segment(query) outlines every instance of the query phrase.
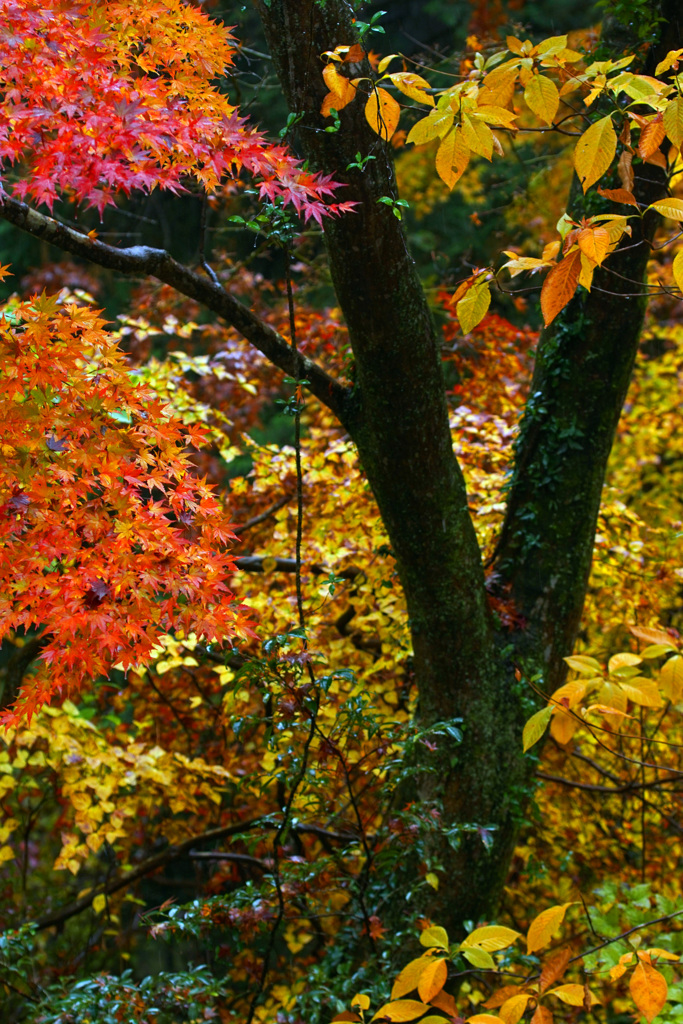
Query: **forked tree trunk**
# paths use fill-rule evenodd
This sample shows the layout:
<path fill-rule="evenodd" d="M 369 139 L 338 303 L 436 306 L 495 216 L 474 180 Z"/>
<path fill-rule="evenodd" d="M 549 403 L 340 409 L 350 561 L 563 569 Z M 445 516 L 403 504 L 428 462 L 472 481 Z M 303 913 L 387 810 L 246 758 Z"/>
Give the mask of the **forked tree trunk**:
<path fill-rule="evenodd" d="M 463 832 L 457 850 L 437 831 L 427 850 L 443 868 L 442 884 L 421 909 L 456 935 L 465 921 L 491 914 L 499 896 L 532 782 L 532 760 L 522 754 L 521 727 L 534 708 L 529 689 L 515 680 L 514 662 L 527 674 L 542 671 L 545 688 L 553 691 L 564 679 L 563 657 L 572 650 L 584 600 L 601 490 L 610 449 L 633 366 L 645 303 L 629 295 L 642 282 L 649 246 L 631 244 L 609 264 L 636 284 L 627 284 L 606 271 L 596 276 L 596 288 L 576 298 L 540 342 L 531 398 L 518 444 L 508 512 L 496 566 L 528 623 L 517 635 L 496 635 L 488 609 L 481 558 L 467 506 L 466 488 L 452 449 L 438 346 L 427 304 L 401 226 L 381 197 L 398 198 L 390 149 L 369 128 L 358 100 L 341 111 L 341 130 L 329 133 L 319 111 L 326 88 L 322 79 L 321 52 L 356 41 L 350 5 L 341 0 L 255 0 L 290 111 L 304 114 L 298 140 L 314 166 L 348 184 L 342 198 L 358 201 L 357 213 L 327 223 L 325 231 L 333 280 L 349 330 L 358 375 L 354 407 L 345 424 L 352 434 L 390 539 L 406 597 L 415 655 L 419 724 L 423 729 L 443 720 L 461 720 L 463 736 L 460 744 L 441 731 L 424 751 L 425 772 L 418 777 L 417 798 L 438 807 L 444 830 L 475 824 L 491 832 Z M 662 175 L 646 166 L 637 172 L 636 195 L 648 204 L 665 193 Z M 376 156 L 362 171 L 352 167 L 358 152 Z M 405 913 L 404 891 L 396 891 L 396 914 Z"/>

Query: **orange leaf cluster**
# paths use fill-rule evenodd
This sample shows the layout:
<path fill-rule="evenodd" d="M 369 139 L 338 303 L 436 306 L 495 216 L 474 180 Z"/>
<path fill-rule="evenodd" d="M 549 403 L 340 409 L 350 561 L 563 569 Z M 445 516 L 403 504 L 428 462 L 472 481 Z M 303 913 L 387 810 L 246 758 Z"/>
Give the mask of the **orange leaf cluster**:
<path fill-rule="evenodd" d="M 232 537 L 230 525 L 210 486 L 194 477 L 186 447 L 202 445 L 205 436 L 197 427 L 184 427 L 155 395 L 137 383 L 96 312 L 41 296 L 0 318 L 0 406 L 4 432 L 0 449 L 0 574 L 6 583 L 0 601 L 0 638 L 15 630 L 37 630 L 44 640 L 41 668 L 15 708 L 12 720 L 46 702 L 54 692 L 76 690 L 84 679 L 107 675 L 117 663 L 126 668 L 145 661 L 160 634 L 181 630 L 219 641 L 251 633 L 245 608 L 236 604 L 225 582 L 235 567 L 225 545 Z"/>

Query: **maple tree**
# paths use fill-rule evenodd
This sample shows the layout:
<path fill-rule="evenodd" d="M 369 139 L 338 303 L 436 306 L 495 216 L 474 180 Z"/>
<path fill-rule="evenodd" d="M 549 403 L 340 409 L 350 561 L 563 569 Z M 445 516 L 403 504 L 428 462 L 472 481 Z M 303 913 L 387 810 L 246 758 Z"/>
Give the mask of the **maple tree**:
<path fill-rule="evenodd" d="M 349 935 L 363 934 L 372 972 L 390 973 L 380 947 L 387 933 L 401 939 L 406 904 L 435 923 L 421 932 L 425 953 L 403 970 L 377 1020 L 449 1019 L 458 1008 L 443 988 L 460 956 L 467 977 L 498 968 L 490 953 L 509 949 L 519 932 L 494 924 L 472 929 L 499 901 L 538 767 L 528 752 L 548 727 L 560 761 L 543 764 L 549 786 L 569 785 L 562 759 L 581 730 L 581 755 L 642 806 L 642 884 L 647 886 L 647 835 L 655 830 L 650 797 L 673 767 L 644 754 L 655 734 L 644 716 L 681 700 L 678 636 L 657 626 L 665 603 L 663 578 L 629 592 L 626 568 L 597 560 L 590 597 L 591 649 L 574 654 L 593 552 L 642 552 L 675 584 L 668 523 L 651 536 L 637 513 L 600 501 L 608 459 L 633 368 L 648 288 L 640 291 L 659 214 L 678 219 L 682 201 L 668 194 L 680 161 L 679 39 L 674 7 L 663 3 L 639 72 L 621 52 L 591 62 L 560 36 L 535 45 L 514 36 L 463 62 L 458 83 L 445 89 L 364 49 L 372 24 L 354 20 L 347 3 L 280 0 L 255 4 L 291 114 L 282 136 L 294 136 L 310 167 L 251 127 L 214 82 L 234 60 L 234 37 L 191 3 L 2 3 L 1 215 L 8 223 L 99 267 L 145 279 L 117 330 L 109 332 L 92 299 L 72 291 L 9 301 L 1 328 L 3 630 L 12 651 L 6 670 L 0 861 L 10 865 L 22 840 L 24 881 L 36 842 L 50 847 L 56 869 L 74 878 L 67 903 L 44 897 L 33 922 L 41 931 L 92 910 L 115 934 L 132 912 L 134 882 L 185 857 L 214 864 L 206 898 L 149 917 L 153 935 L 216 940 L 231 956 L 230 997 L 211 971 L 182 972 L 140 987 L 130 977 L 94 976 L 60 999 L 59 1015 L 169 1015 L 180 1001 L 189 1019 L 299 1019 L 324 949 L 340 949 L 334 968 L 340 988 L 355 987 Z M 446 353 L 408 247 L 389 145 L 411 100 L 409 143 L 436 144 L 435 170 L 446 187 L 457 186 L 477 156 L 490 159 L 517 125 L 522 94 L 527 124 L 560 129 L 560 102 L 580 103 L 574 166 L 583 181 L 542 258 L 507 251 L 510 272 L 549 268 L 540 300 L 546 330 L 519 329 L 489 310 L 493 270 L 481 269 L 439 299 Z M 113 246 L 72 219 L 71 200 L 104 215 L 124 194 L 196 189 L 205 212 L 243 193 L 244 173 L 255 181 L 260 213 L 243 204 L 230 221 L 282 250 L 287 268 L 282 289 L 200 241 L 196 269 L 149 245 Z M 472 1009 L 485 999 L 495 1014 L 469 1014 L 475 1024 L 515 1024 L 526 1011 L 549 1024 L 557 1003 L 589 1011 L 595 997 L 574 980 L 551 988 L 589 945 L 575 933 L 570 952 L 540 963 L 540 981 L 511 960 L 510 987 L 486 996 L 468 983 Z M 610 953 L 586 952 L 616 987 L 627 972 L 634 1003 L 649 1023 L 678 992 L 657 964 L 677 958 L 676 938 L 629 953 L 622 935 L 649 924 L 611 893 Z M 292 291 L 298 228 L 291 211 L 323 227 L 339 311 L 308 308 Z M 513 910 L 527 925 L 527 956 L 544 949 L 573 901 L 530 885 Z M 2 951 L 10 985 L 23 994 L 34 941 L 31 927 L 4 933 Z M 293 447 L 244 438 L 278 395 L 295 426 Z M 669 425 L 653 373 L 635 404 L 660 439 Z M 140 358 L 132 372 L 116 342 L 134 352 L 169 334 L 183 346 L 162 362 Z M 637 615 L 644 651 L 625 650 L 626 637 L 601 648 L 597 635 Z M 600 736 L 621 727 L 619 753 L 638 767 L 639 786 L 613 766 Z M 636 505 L 639 452 L 616 479 Z M 673 920 L 662 885 L 639 898 Z M 362 1020 L 371 998 L 361 992 L 338 1019 Z M 12 928 L 25 919 L 26 882 L 5 923 Z M 624 607 L 620 619 L 607 606 L 608 590 Z M 680 257 L 666 268 L 680 290 Z M 288 375 L 284 400 L 274 366 Z M 198 849 L 231 838 L 238 847 Z M 674 720 L 663 743 L 679 743 Z M 115 858 L 105 876 L 92 866 Z M 249 554 L 234 554 L 243 533 Z M 247 455 L 249 474 L 232 465 Z"/>

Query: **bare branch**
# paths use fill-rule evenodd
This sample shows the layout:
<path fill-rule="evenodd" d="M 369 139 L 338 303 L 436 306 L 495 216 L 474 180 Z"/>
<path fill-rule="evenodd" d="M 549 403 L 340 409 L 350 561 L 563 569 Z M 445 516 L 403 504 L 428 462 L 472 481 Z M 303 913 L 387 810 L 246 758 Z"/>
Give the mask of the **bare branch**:
<path fill-rule="evenodd" d="M 5 194 L 0 194 L 0 217 L 31 235 L 94 264 L 127 275 L 154 277 L 207 307 L 236 329 L 273 364 L 291 376 L 297 376 L 301 369 L 311 392 L 332 411 L 349 431 L 352 391 L 328 374 L 315 362 L 302 355 L 294 356 L 288 342 L 239 300 L 207 277 L 180 264 L 164 250 L 143 246 L 120 248 L 89 237 Z"/>

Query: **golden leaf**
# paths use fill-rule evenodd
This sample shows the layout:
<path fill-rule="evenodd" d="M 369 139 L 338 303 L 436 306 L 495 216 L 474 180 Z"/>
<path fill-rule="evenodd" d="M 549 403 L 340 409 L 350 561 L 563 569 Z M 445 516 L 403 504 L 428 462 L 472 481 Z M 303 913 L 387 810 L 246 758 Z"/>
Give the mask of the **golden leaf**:
<path fill-rule="evenodd" d="M 527 935 L 527 954 L 533 953 L 546 945 L 563 921 L 566 911 L 574 902 L 570 902 L 549 908 L 539 914 L 530 925 Z"/>
<path fill-rule="evenodd" d="M 552 124 L 557 112 L 560 98 L 557 88 L 551 78 L 538 74 L 534 74 L 526 85 L 524 96 L 527 104 L 534 114 L 542 121 L 547 124 Z"/>
<path fill-rule="evenodd" d="M 610 166 L 616 151 L 617 137 L 609 115 L 593 123 L 583 134 L 579 140 L 574 151 L 574 166 L 585 193 L 590 186 L 600 179 Z"/>
<path fill-rule="evenodd" d="M 650 1024 L 661 1011 L 667 1001 L 668 989 L 666 980 L 656 969 L 646 962 L 640 961 L 636 966 L 630 978 L 629 988 L 634 1001 L 637 1008 Z"/>
<path fill-rule="evenodd" d="M 489 281 L 483 280 L 473 284 L 466 294 L 456 305 L 456 312 L 463 334 L 467 334 L 481 322 L 486 314 L 490 305 L 491 297 Z"/>
<path fill-rule="evenodd" d="M 446 982 L 447 978 L 447 967 L 446 960 L 442 958 L 433 959 L 421 975 L 418 984 L 418 994 L 421 1000 L 426 1003 L 430 1001 L 442 989 Z"/>
<path fill-rule="evenodd" d="M 400 108 L 398 103 L 386 90 L 376 87 L 369 97 L 365 107 L 365 116 L 372 129 L 384 140 L 388 141 L 394 133 L 400 118 Z"/>
<path fill-rule="evenodd" d="M 544 282 L 541 293 L 541 308 L 546 328 L 554 320 L 557 315 L 568 303 L 576 291 L 581 266 L 580 259 L 580 253 L 578 249 L 571 252 L 555 266 L 551 269 Z"/>
<path fill-rule="evenodd" d="M 413 991 L 417 988 L 418 982 L 422 973 L 432 962 L 432 958 L 426 954 L 409 962 L 401 971 L 394 982 L 391 992 L 391 999 L 398 999 L 409 992 Z"/>
<path fill-rule="evenodd" d="M 470 150 L 464 141 L 462 131 L 456 128 L 447 135 L 440 144 L 436 158 L 436 170 L 439 176 L 451 190 L 464 172 L 469 162 Z"/>

